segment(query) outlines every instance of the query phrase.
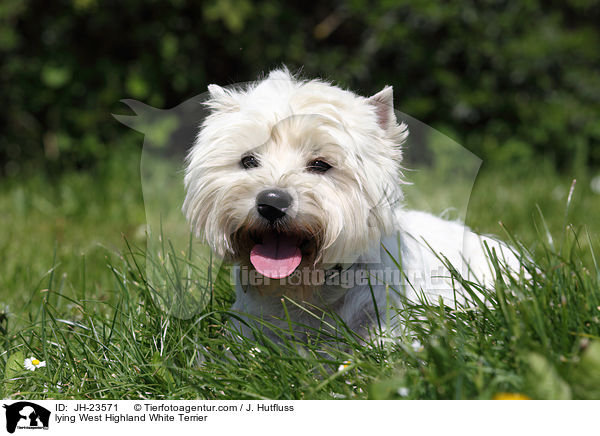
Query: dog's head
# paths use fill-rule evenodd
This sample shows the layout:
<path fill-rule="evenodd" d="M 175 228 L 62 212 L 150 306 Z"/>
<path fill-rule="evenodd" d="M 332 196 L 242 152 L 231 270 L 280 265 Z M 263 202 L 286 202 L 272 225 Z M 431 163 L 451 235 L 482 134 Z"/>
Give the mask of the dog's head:
<path fill-rule="evenodd" d="M 185 179 L 186 195 L 183 209 L 196 234 L 201 235 L 218 254 L 252 268 L 264 276 L 279 279 L 287 277 L 301 265 L 309 268 L 353 262 L 360 255 L 378 245 L 381 237 L 394 229 L 394 210 L 401 198 L 401 145 L 408 133 L 405 124 L 399 125 L 394 115 L 391 86 L 371 97 L 365 98 L 318 80 L 304 81 L 296 79 L 285 70 L 276 70 L 263 80 L 241 89 L 224 89 L 215 85 L 208 86 L 210 97 L 206 103 L 211 110 L 188 157 Z"/>

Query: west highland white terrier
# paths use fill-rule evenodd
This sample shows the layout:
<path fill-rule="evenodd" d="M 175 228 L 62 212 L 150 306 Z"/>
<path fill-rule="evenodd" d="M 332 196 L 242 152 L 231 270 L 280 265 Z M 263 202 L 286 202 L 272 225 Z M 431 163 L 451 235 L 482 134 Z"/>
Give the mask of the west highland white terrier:
<path fill-rule="evenodd" d="M 460 223 L 447 221 L 427 213 L 402 208 L 402 145 L 409 134 L 406 125 L 398 122 L 394 113 L 392 88 L 388 87 L 371 97 L 365 98 L 320 80 L 300 80 L 283 69 L 271 72 L 266 78 L 243 88 L 231 89 L 210 85 L 207 105 L 210 111 L 188 156 L 185 178 L 186 195 L 183 210 L 196 235 L 201 236 L 214 252 L 235 264 L 236 300 L 232 308 L 244 320 L 259 318 L 286 328 L 291 321 L 303 335 L 340 321 L 366 338 L 384 318 L 389 320 L 388 331 L 403 326 L 398 316 L 388 316 L 408 302 L 424 298 L 451 306 L 463 299 L 460 286 L 451 276 L 449 264 L 467 279 L 492 287 L 495 276 L 486 252 L 486 245 L 513 270 L 518 270 L 520 263 L 509 247 L 494 239 L 477 235 Z M 234 320 L 241 334 L 251 336 L 249 323 Z"/>

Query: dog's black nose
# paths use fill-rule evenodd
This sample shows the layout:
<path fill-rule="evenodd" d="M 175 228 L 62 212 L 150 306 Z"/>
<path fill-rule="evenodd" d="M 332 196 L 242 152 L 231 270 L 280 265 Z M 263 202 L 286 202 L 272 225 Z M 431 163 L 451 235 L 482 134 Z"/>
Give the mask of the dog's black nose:
<path fill-rule="evenodd" d="M 284 191 L 277 189 L 269 189 L 259 193 L 256 199 L 257 209 L 260 215 L 271 222 L 273 222 L 285 216 L 293 200 L 290 194 Z"/>

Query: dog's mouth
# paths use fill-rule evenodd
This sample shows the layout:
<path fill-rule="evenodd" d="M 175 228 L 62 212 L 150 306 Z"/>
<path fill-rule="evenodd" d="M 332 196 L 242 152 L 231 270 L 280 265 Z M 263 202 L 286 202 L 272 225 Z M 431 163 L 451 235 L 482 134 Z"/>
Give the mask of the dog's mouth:
<path fill-rule="evenodd" d="M 293 273 L 300 264 L 302 260 L 302 253 L 299 247 L 299 242 L 298 238 L 292 235 L 272 231 L 264 234 L 261 242 L 254 245 L 250 253 L 250 261 L 256 270 L 264 276 L 274 279 L 279 279 L 287 277 Z"/>
<path fill-rule="evenodd" d="M 234 243 L 238 259 L 250 263 L 257 272 L 266 277 L 273 279 L 282 279 L 288 277 L 294 273 L 304 260 L 304 266 L 315 261 L 319 238 L 316 233 L 307 229 L 300 230 L 298 229 L 281 231 L 272 227 L 256 229 L 240 228 L 233 236 Z"/>

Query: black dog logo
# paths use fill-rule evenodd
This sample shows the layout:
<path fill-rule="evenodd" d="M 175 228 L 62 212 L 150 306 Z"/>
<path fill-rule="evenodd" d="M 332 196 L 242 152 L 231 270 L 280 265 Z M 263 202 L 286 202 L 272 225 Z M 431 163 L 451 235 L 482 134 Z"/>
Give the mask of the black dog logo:
<path fill-rule="evenodd" d="M 30 428 L 40 428 L 47 429 L 49 424 L 49 420 L 51 412 L 45 408 L 30 402 L 23 401 L 3 406 L 6 410 L 6 426 L 8 433 L 13 433 L 21 420 L 23 420 L 20 426 Z"/>

